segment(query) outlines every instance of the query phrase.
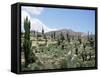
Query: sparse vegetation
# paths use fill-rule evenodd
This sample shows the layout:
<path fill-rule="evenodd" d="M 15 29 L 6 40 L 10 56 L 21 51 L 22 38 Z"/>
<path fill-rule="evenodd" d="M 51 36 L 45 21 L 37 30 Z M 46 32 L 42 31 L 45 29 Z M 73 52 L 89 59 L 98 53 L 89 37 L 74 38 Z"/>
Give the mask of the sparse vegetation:
<path fill-rule="evenodd" d="M 44 29 L 42 27 L 42 31 L 40 33 L 35 31 L 32 32 L 34 33 L 30 33 L 30 26 L 31 24 L 27 17 L 24 22 L 24 26 L 25 32 L 21 35 L 25 37 L 21 37 L 22 43 L 23 52 L 20 53 L 25 53 L 20 55 L 22 56 L 21 60 L 22 66 L 22 70 L 35 70 L 52 69 L 65 69 L 69 68 L 86 67 L 91 67 L 95 66 L 95 43 L 94 34 L 90 35 L 88 31 L 88 35 L 83 36 L 79 35 L 77 36 L 69 34 L 71 33 L 64 34 L 62 31 L 58 36 L 56 32 L 54 32 L 51 34 L 49 34 L 45 33 Z M 30 36 L 31 35 L 33 36 Z M 23 57 L 24 56 L 26 57 Z"/>

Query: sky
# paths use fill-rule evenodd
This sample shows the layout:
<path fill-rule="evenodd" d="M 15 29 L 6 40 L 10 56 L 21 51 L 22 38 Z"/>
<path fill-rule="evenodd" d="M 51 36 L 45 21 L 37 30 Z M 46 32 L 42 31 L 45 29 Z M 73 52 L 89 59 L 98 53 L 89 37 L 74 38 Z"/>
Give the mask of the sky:
<path fill-rule="evenodd" d="M 24 21 L 23 20 L 27 15 L 32 24 L 31 25 L 32 28 L 30 29 L 33 30 L 41 31 L 42 28 L 44 28 L 45 32 L 54 31 L 52 30 L 66 29 L 70 29 L 77 32 L 83 32 L 87 33 L 88 31 L 94 33 L 95 33 L 95 11 L 93 10 L 88 10 L 72 9 L 67 9 L 51 8 L 35 7 L 31 7 L 23 6 L 22 9 L 22 26 Z"/>

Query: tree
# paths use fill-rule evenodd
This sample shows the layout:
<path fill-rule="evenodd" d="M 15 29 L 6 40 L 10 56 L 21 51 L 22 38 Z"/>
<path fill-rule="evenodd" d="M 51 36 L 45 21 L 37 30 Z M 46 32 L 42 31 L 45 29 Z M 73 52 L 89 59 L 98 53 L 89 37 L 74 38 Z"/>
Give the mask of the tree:
<path fill-rule="evenodd" d="M 29 20 L 28 21 L 28 17 L 27 16 L 25 20 L 24 18 L 24 29 L 25 31 L 24 36 L 24 40 L 23 45 L 25 58 L 25 67 L 27 67 L 29 63 L 31 63 L 35 61 L 34 56 L 35 56 L 32 52 L 32 45 L 31 47 L 32 43 L 30 39 L 30 24 L 31 24 Z"/>

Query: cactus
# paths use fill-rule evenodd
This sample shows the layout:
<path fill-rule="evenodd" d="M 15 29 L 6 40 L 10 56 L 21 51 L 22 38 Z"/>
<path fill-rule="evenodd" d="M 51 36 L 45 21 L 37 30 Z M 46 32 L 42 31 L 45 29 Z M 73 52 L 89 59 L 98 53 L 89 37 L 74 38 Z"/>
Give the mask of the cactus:
<path fill-rule="evenodd" d="M 47 45 L 48 40 L 47 39 L 46 35 L 44 33 L 45 44 Z"/>
<path fill-rule="evenodd" d="M 82 41 L 81 36 L 78 36 L 78 40 L 81 45 Z"/>
<path fill-rule="evenodd" d="M 78 55 L 78 48 L 75 49 L 75 54 Z"/>
<path fill-rule="evenodd" d="M 26 17 L 26 19 L 24 21 L 24 29 L 25 31 L 24 36 L 24 40 L 23 45 L 25 58 L 25 67 L 27 67 L 29 63 L 31 63 L 35 61 L 34 56 L 35 56 L 32 52 L 32 45 L 31 47 L 32 43 L 30 40 L 30 20 L 29 22 L 28 17 Z"/>
<path fill-rule="evenodd" d="M 55 37 L 56 33 L 54 31 L 51 35 L 51 38 L 55 39 Z"/>
<path fill-rule="evenodd" d="M 95 48 L 94 47 L 95 42 L 93 38 L 92 34 L 91 32 L 91 36 L 89 40 L 91 47 Z"/>
<path fill-rule="evenodd" d="M 53 35 L 54 39 L 55 39 L 56 32 L 55 34 L 55 31 Z"/>
<path fill-rule="evenodd" d="M 60 38 L 62 42 L 65 40 L 63 33 L 61 32 Z"/>
<path fill-rule="evenodd" d="M 88 33 L 87 38 L 89 42 L 90 37 L 89 32 L 88 30 Z"/>
<path fill-rule="evenodd" d="M 45 36 L 43 26 L 42 29 L 42 36 L 45 40 Z"/>
<path fill-rule="evenodd" d="M 87 44 L 83 43 L 83 48 L 84 52 L 86 48 L 86 45 Z"/>
<path fill-rule="evenodd" d="M 35 31 L 33 31 L 34 37 L 35 35 Z"/>
<path fill-rule="evenodd" d="M 44 37 L 44 30 L 42 26 L 42 34 Z"/>
<path fill-rule="evenodd" d="M 71 41 L 70 38 L 69 34 L 67 32 L 67 41 L 70 42 Z"/>
<path fill-rule="evenodd" d="M 91 52 L 89 52 L 89 60 L 91 60 L 91 56 L 92 56 Z"/>
<path fill-rule="evenodd" d="M 64 45 L 62 43 L 61 47 L 62 51 L 64 49 Z"/>
<path fill-rule="evenodd" d="M 57 40 L 57 44 L 59 47 L 60 43 L 60 40 L 58 38 Z"/>

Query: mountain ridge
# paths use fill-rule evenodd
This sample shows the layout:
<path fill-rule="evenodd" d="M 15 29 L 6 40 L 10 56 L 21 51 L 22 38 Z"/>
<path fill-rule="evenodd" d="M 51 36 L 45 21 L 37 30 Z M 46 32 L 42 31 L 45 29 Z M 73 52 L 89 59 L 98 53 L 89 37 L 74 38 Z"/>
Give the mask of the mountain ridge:
<path fill-rule="evenodd" d="M 53 34 L 54 33 L 57 35 L 61 35 L 59 34 L 63 33 L 63 35 L 67 35 L 67 34 L 75 36 L 87 36 L 88 34 L 84 32 L 76 32 L 70 29 L 60 29 L 58 30 L 57 30 L 46 32 L 43 34 L 49 35 L 49 36 Z M 31 30 L 32 35 L 34 32 L 35 32 L 41 35 L 42 35 L 42 32 L 34 31 L 36 30 Z"/>

